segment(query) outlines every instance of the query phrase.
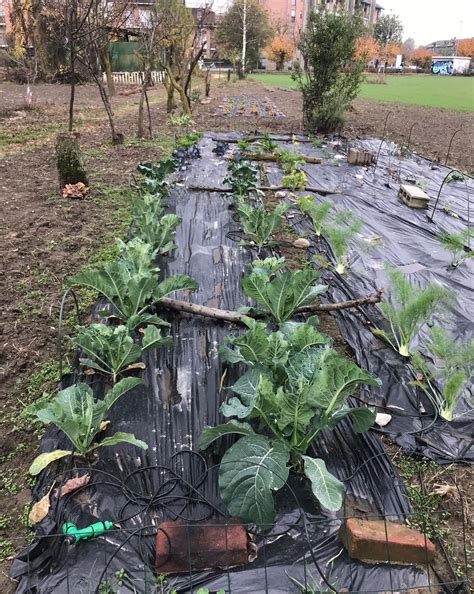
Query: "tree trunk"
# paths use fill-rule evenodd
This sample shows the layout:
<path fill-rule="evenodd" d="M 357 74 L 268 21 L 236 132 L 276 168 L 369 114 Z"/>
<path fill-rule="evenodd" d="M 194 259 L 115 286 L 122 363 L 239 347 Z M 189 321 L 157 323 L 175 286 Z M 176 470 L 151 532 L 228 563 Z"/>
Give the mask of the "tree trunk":
<path fill-rule="evenodd" d="M 192 111 L 191 110 L 191 106 L 188 98 L 182 85 L 180 85 L 173 73 L 171 66 L 167 65 L 166 67 L 166 71 L 168 75 L 169 81 L 174 90 L 176 90 L 180 97 L 182 105 L 183 113 L 187 115 L 191 115 Z"/>
<path fill-rule="evenodd" d="M 138 114 L 138 121 L 137 138 L 144 138 L 144 134 L 143 117 L 145 98 L 146 90 L 146 84 L 144 80 L 142 83 Z"/>
<path fill-rule="evenodd" d="M 247 0 L 244 0 L 243 6 L 242 25 L 242 43 L 241 66 L 241 76 L 239 73 L 239 77 L 245 78 L 246 67 L 247 35 Z"/>
<path fill-rule="evenodd" d="M 112 142 L 114 145 L 123 144 L 124 136 L 116 131 L 114 116 L 109 96 L 106 89 L 103 84 L 99 77 L 100 75 L 94 75 L 95 80 L 98 87 L 100 95 L 106 111 L 110 126 L 112 135 Z"/>
<path fill-rule="evenodd" d="M 108 44 L 102 51 L 102 64 L 106 77 L 108 92 L 110 98 L 116 94 L 115 84 L 114 84 L 112 68 L 109 52 Z"/>

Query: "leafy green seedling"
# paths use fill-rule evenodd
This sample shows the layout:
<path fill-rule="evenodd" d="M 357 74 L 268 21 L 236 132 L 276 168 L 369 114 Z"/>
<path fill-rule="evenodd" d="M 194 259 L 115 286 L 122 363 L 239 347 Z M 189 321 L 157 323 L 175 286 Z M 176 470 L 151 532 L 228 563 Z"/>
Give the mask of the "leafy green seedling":
<path fill-rule="evenodd" d="M 431 341 L 427 346 L 434 359 L 435 364 L 431 363 L 418 352 L 413 353 L 412 358 L 413 367 L 416 371 L 416 378 L 413 383 L 425 393 L 442 418 L 448 421 L 453 420 L 456 407 L 458 402 L 465 390 L 468 383 L 473 376 L 474 350 L 474 339 L 465 345 L 458 343 L 452 339 L 446 331 L 439 327 L 432 327 L 431 332 Z"/>
<path fill-rule="evenodd" d="M 318 204 L 314 200 L 313 196 L 309 195 L 309 196 L 300 197 L 298 200 L 298 205 L 301 211 L 312 219 L 314 231 L 317 237 L 321 236 L 330 212 L 332 208 L 332 203 L 329 201 L 324 201 Z"/>
<path fill-rule="evenodd" d="M 272 213 L 267 212 L 263 207 L 255 207 L 242 203 L 238 209 L 243 230 L 248 239 L 257 245 L 260 250 L 264 245 L 269 245 L 273 234 L 277 231 L 281 224 L 282 215 L 290 208 L 290 204 L 281 203 L 277 205 Z"/>
<path fill-rule="evenodd" d="M 95 399 L 91 388 L 86 384 L 81 383 L 58 392 L 57 396 L 44 407 L 37 410 L 37 416 L 39 420 L 46 424 L 52 423 L 66 435 L 73 446 L 73 450 L 58 450 L 40 454 L 33 462 L 29 470 L 32 475 L 37 475 L 52 462 L 64 457 L 74 455 L 86 456 L 98 448 L 112 446 L 121 443 L 128 443 L 147 450 L 147 444 L 136 438 L 133 434 L 118 432 L 111 436 L 103 439 L 100 443 L 96 442 L 98 435 L 107 428 L 107 414 L 114 403 L 132 389 L 144 382 L 137 378 L 125 378 L 119 382 L 105 395 L 103 400 Z"/>
<path fill-rule="evenodd" d="M 351 259 L 349 253 L 349 248 L 352 242 L 361 229 L 363 224 L 362 220 L 355 217 L 351 211 L 348 211 L 343 213 L 339 213 L 339 218 L 340 224 L 326 225 L 325 232 L 329 242 L 333 250 L 335 258 L 334 270 L 340 274 L 344 274 L 351 265 Z"/>
<path fill-rule="evenodd" d="M 305 164 L 305 160 L 299 153 L 291 151 L 284 149 L 279 149 L 277 152 L 277 156 L 278 160 L 282 165 L 283 171 L 287 174 L 291 174 L 295 172 L 299 172 Z"/>
<path fill-rule="evenodd" d="M 165 325 L 170 325 L 156 315 L 146 312 L 150 306 L 173 292 L 180 290 L 195 290 L 199 287 L 194 279 L 185 275 L 177 275 L 169 277 L 158 283 L 155 275 L 143 276 L 137 276 L 120 263 L 118 262 L 105 266 L 101 269 L 83 271 L 72 277 L 68 281 L 69 286 L 86 286 L 95 290 L 109 300 L 113 307 L 111 311 L 99 312 L 104 317 L 114 317 L 120 319 L 131 330 L 142 324 Z"/>
<path fill-rule="evenodd" d="M 229 165 L 230 176 L 226 177 L 223 181 L 231 186 L 233 192 L 237 197 L 242 198 L 246 197 L 252 191 L 257 190 L 258 167 L 250 161 L 244 160 L 232 160 Z"/>
<path fill-rule="evenodd" d="M 302 190 L 306 189 L 307 181 L 307 177 L 304 171 L 292 170 L 289 174 L 283 177 L 282 182 L 283 187 L 288 188 L 293 191 Z"/>
<path fill-rule="evenodd" d="M 438 239 L 442 245 L 451 255 L 451 265 L 454 267 L 458 267 L 467 259 L 474 257 L 474 251 L 465 246 L 467 245 L 474 236 L 474 228 L 470 228 L 462 232 L 456 233 L 440 232 L 438 235 Z"/>
<path fill-rule="evenodd" d="M 317 283 L 320 279 L 320 273 L 313 269 L 300 270 L 291 272 L 274 273 L 260 267 L 251 269 L 250 273 L 244 276 L 242 280 L 242 286 L 246 295 L 263 307 L 265 312 L 271 314 L 277 323 L 283 323 L 292 317 L 300 307 L 313 303 L 317 297 L 326 291 L 328 287 Z"/>
<path fill-rule="evenodd" d="M 373 333 L 383 338 L 396 350 L 403 356 L 408 357 L 410 353 L 410 346 L 413 339 L 418 333 L 423 325 L 428 321 L 440 305 L 449 303 L 450 292 L 442 287 L 434 285 L 429 285 L 423 288 L 414 287 L 403 273 L 395 268 L 388 271 L 390 282 L 390 289 L 389 296 L 393 299 L 393 304 L 388 301 L 381 302 L 379 306 L 390 325 L 390 330 L 374 329 Z"/>

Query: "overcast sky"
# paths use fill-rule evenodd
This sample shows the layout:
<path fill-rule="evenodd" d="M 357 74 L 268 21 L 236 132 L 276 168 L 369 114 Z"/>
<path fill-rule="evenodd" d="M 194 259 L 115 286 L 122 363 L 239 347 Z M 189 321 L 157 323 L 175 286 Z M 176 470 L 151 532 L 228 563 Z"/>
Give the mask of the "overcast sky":
<path fill-rule="evenodd" d="M 404 38 L 413 37 L 417 45 L 424 45 L 432 41 L 443 39 L 474 37 L 474 0 L 377 0 L 382 5 L 387 13 L 391 10 L 396 14 L 400 15 L 404 25 Z M 232 1 L 231 0 L 214 0 L 214 10 L 220 10 Z"/>
<path fill-rule="evenodd" d="M 383 6 L 387 14 L 390 10 L 401 17 L 404 27 L 404 38 L 413 37 L 417 45 L 424 45 L 432 41 L 443 39 L 474 37 L 474 0 L 453 0 L 449 1 L 443 0 L 377 0 Z"/>

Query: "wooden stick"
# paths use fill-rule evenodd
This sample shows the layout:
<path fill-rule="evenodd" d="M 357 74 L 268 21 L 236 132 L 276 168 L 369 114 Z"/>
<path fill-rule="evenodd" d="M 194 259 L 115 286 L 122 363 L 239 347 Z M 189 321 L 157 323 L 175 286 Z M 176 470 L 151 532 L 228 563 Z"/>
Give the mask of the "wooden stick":
<path fill-rule="evenodd" d="M 271 153 L 259 153 L 245 152 L 242 154 L 242 158 L 254 161 L 279 162 L 279 158 L 277 154 Z M 307 163 L 312 164 L 322 164 L 322 159 L 320 158 L 302 155 L 298 156 Z"/>
<path fill-rule="evenodd" d="M 159 301 L 159 304 L 167 309 L 202 316 L 231 323 L 242 324 L 244 317 L 256 317 L 252 314 L 243 314 L 233 311 L 219 309 L 168 298 L 164 298 Z M 380 290 L 376 293 L 364 298 L 357 299 L 330 304 L 315 304 L 306 306 L 298 309 L 296 313 L 303 313 L 324 312 L 337 311 L 345 309 L 356 308 L 363 305 L 374 304 L 380 302 L 384 291 Z"/>
<path fill-rule="evenodd" d="M 224 193 L 232 193 L 232 188 L 224 188 L 214 187 L 195 185 L 188 186 L 188 190 L 199 191 L 215 192 Z M 304 191 L 322 194 L 335 194 L 339 192 L 334 189 L 328 189 L 306 186 Z M 290 189 L 283 186 L 261 186 L 256 189 L 264 191 L 279 191 L 283 190 L 287 191 L 291 191 Z"/>
<path fill-rule="evenodd" d="M 250 142 L 258 141 L 263 139 L 263 136 L 247 136 L 249 137 L 238 138 L 240 139 L 222 138 L 218 138 L 212 137 L 211 140 L 215 142 L 223 142 L 231 144 L 232 143 L 237 143 L 243 140 Z M 270 139 L 276 142 L 294 142 L 290 136 L 285 136 L 287 137 L 282 137 L 272 138 Z M 306 139 L 296 139 L 295 142 L 298 143 L 312 143 L 314 140 Z"/>

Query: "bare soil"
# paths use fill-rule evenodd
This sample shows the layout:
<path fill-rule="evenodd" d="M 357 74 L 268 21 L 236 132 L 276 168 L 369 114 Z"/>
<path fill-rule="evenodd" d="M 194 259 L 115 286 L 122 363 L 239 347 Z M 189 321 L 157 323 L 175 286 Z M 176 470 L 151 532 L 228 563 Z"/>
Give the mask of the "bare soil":
<path fill-rule="evenodd" d="M 173 133 L 167 122 L 162 89 L 153 90 L 150 95 L 156 137 L 155 141 L 136 141 L 135 135 L 139 95 L 131 88 L 121 88 L 114 101 L 119 131 L 125 132 L 126 144 L 112 147 L 107 122 L 95 86 L 79 86 L 77 94 L 77 121 L 92 189 L 91 195 L 84 200 L 63 199 L 58 184 L 54 153 L 55 134 L 66 127 L 68 88 L 61 85 L 39 85 L 35 90 L 37 100 L 33 110 L 24 110 L 25 87 L 8 83 L 0 83 L 0 203 L 2 215 L 0 254 L 3 269 L 0 302 L 2 314 L 0 350 L 0 556 L 8 558 L 0 566 L 0 592 L 7 594 L 15 589 L 8 576 L 10 558 L 25 544 L 21 517 L 31 497 L 27 469 L 37 451 L 40 432 L 18 416 L 25 404 L 41 395 L 44 390 L 53 390 L 57 375 L 55 345 L 59 305 L 65 279 L 93 259 L 99 264 L 113 249 L 113 237 L 124 233 L 128 221 L 130 202 L 126 190 L 128 175 L 134 171 L 138 162 L 145 159 L 157 160 L 170 145 Z M 198 130 L 297 132 L 301 130 L 301 102 L 298 92 L 266 88 L 256 82 L 214 87 L 211 104 L 196 106 L 194 116 Z M 405 140 L 412 121 L 418 122 L 413 142 L 419 152 L 430 157 L 440 153 L 443 162 L 449 139 L 455 130 L 462 129 L 453 142 L 450 162 L 459 168 L 472 170 L 470 138 L 474 137 L 472 114 L 400 105 L 393 107 L 388 126 L 390 137 Z M 227 117 L 217 110 L 226 97 L 234 95 L 266 96 L 285 114 L 286 118 Z M 351 135 L 381 136 L 387 111 L 386 104 L 357 100 L 345 131 Z M 452 472 L 462 489 L 472 497 L 472 469 L 452 467 Z M 338 348 L 347 351 L 332 317 L 323 320 L 325 330 L 335 337 Z M 456 545 L 461 526 L 453 514 L 448 526 Z M 466 498 L 468 515 L 472 500 Z"/>

